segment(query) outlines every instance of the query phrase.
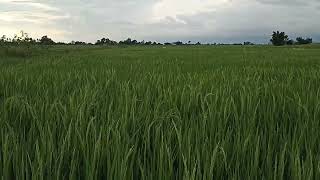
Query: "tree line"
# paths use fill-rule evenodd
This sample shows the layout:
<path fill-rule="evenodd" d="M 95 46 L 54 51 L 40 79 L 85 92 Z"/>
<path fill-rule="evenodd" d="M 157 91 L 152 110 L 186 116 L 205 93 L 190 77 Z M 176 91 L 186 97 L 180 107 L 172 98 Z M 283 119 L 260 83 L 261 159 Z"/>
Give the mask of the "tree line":
<path fill-rule="evenodd" d="M 199 42 L 195 43 L 189 41 L 186 43 L 181 42 L 183 41 L 178 41 L 170 43 L 169 42 L 163 43 L 147 41 L 139 41 L 129 38 L 125 40 L 117 42 L 108 38 L 102 38 L 98 40 L 94 43 L 89 43 L 81 41 L 72 41 L 68 43 L 62 42 L 56 42 L 47 36 L 43 36 L 39 39 L 30 38 L 27 32 L 21 31 L 19 35 L 14 35 L 14 38 L 9 38 L 3 35 L 0 40 L 0 44 L 11 44 L 15 45 L 26 44 L 31 45 L 29 44 L 50 45 L 101 45 L 99 46 L 106 45 L 112 46 L 117 45 L 173 45 L 204 45 Z M 297 37 L 296 40 L 289 39 L 288 35 L 284 32 L 274 31 L 270 40 L 271 43 L 276 46 L 289 45 L 295 45 L 310 44 L 313 42 L 312 38 L 307 38 Z M 209 44 L 203 44 L 206 45 L 255 45 L 251 42 L 247 41 L 242 43 L 224 44 L 219 43 Z"/>
<path fill-rule="evenodd" d="M 51 45 L 111 45 L 109 46 L 118 45 L 203 45 L 199 42 L 198 42 L 194 44 L 189 41 L 188 43 L 184 43 L 180 41 L 178 41 L 170 43 L 166 42 L 167 43 L 163 43 L 148 41 L 139 41 L 129 38 L 125 40 L 117 42 L 108 38 L 102 38 L 98 40 L 94 43 L 89 43 L 81 41 L 72 41 L 68 43 L 62 42 L 56 42 L 47 36 L 44 36 L 39 39 L 34 39 L 29 37 L 28 34 L 21 31 L 21 35 L 15 35 L 14 38 L 8 38 L 4 35 L 0 38 L 0 43 L 5 44 L 30 44 Z"/>
<path fill-rule="evenodd" d="M 289 39 L 289 36 L 285 34 L 285 32 L 274 31 L 270 40 L 271 43 L 276 46 L 291 45 L 297 45 L 312 44 L 313 41 L 312 38 L 307 38 L 297 37 L 295 42 L 293 39 Z"/>

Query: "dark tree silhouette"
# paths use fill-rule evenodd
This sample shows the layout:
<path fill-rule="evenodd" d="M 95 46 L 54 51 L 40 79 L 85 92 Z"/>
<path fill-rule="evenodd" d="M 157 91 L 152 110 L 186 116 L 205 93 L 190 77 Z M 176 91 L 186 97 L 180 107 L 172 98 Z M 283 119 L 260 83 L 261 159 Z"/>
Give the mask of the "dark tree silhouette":
<path fill-rule="evenodd" d="M 134 45 L 138 44 L 138 41 L 137 40 L 133 40 L 132 39 L 131 44 Z"/>
<path fill-rule="evenodd" d="M 294 43 L 294 40 L 291 39 L 287 41 L 287 45 L 294 45 L 295 41 Z"/>
<path fill-rule="evenodd" d="M 271 41 L 273 45 L 277 46 L 281 46 L 287 44 L 288 40 L 289 40 L 287 34 L 286 36 L 285 32 L 281 32 L 277 31 L 278 32 L 273 32 L 272 39 L 269 41 Z"/>
<path fill-rule="evenodd" d="M 98 41 L 94 44 L 97 45 L 115 45 L 118 43 L 115 41 L 111 40 L 108 38 L 103 38 L 100 40 L 96 40 Z"/>
<path fill-rule="evenodd" d="M 0 40 L 0 43 L 3 43 L 7 42 L 7 39 L 5 35 L 3 35 Z"/>
<path fill-rule="evenodd" d="M 172 43 L 175 45 L 183 45 L 183 42 L 179 41 Z"/>
<path fill-rule="evenodd" d="M 55 43 L 52 39 L 47 36 L 43 36 L 39 41 L 40 44 L 45 45 L 54 45 Z"/>
<path fill-rule="evenodd" d="M 243 45 L 254 45 L 254 43 L 247 41 L 248 42 L 244 42 Z"/>
<path fill-rule="evenodd" d="M 131 38 L 126 39 L 128 40 L 123 41 L 123 44 L 130 45 L 131 45 L 132 41 Z"/>
<path fill-rule="evenodd" d="M 308 38 L 304 39 L 302 37 L 298 37 L 297 39 L 296 37 L 297 44 L 302 44 L 300 45 L 305 44 L 311 44 L 313 42 L 312 38 Z"/>
<path fill-rule="evenodd" d="M 145 41 L 145 45 L 151 45 L 153 43 L 150 41 L 146 42 Z"/>

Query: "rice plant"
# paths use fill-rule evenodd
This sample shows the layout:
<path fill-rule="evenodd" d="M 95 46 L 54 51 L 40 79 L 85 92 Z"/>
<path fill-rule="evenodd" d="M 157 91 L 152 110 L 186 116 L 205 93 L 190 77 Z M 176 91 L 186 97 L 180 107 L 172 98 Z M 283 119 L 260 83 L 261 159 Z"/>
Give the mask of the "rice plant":
<path fill-rule="evenodd" d="M 320 55 L 319 46 L 293 47 L 278 47 L 258 46 L 246 47 L 224 46 L 204 47 L 169 47 L 165 49 L 157 47 L 99 48 L 88 48 L 73 49 L 66 47 L 52 47 L 45 53 L 41 53 L 27 58 L 0 56 L 0 179 L 160 179 L 285 179 L 320 179 Z"/>

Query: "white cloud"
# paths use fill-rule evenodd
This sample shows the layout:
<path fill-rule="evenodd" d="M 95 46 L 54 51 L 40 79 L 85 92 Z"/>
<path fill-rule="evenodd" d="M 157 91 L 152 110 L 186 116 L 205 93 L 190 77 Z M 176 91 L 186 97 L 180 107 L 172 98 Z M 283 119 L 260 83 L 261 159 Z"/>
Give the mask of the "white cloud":
<path fill-rule="evenodd" d="M 38 24 L 43 24 L 48 23 L 48 21 L 60 20 L 65 19 L 70 17 L 67 15 L 57 15 L 40 12 L 19 11 L 11 11 L 9 12 L 0 12 L 0 20 L 1 20 L 13 23 L 16 22 L 28 22 Z"/>
<path fill-rule="evenodd" d="M 43 10 L 52 11 L 59 11 L 59 8 L 48 5 L 44 3 L 41 3 L 33 1 L 29 0 L 31 1 L 25 0 L 0 0 L 0 3 L 6 3 L 15 4 L 17 6 L 28 6 L 32 8 L 35 8 Z"/>

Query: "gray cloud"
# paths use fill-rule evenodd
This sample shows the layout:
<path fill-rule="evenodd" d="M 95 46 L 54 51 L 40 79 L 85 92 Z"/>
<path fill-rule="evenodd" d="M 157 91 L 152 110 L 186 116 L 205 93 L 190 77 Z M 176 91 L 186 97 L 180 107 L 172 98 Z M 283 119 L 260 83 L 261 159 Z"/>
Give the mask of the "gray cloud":
<path fill-rule="evenodd" d="M 292 37 L 297 36 L 312 36 L 316 40 L 320 41 L 320 31 L 320 23 L 318 22 L 320 2 L 319 0 L 310 0 L 307 2 L 303 0 L 240 0 L 236 1 L 224 0 L 218 0 L 214 2 L 210 0 L 202 0 L 202 4 L 195 0 L 139 0 L 133 1 L 125 0 L 121 1 L 115 0 L 44 0 L 22 1 L 0 0 L 0 32 L 9 33 L 13 34 L 22 29 L 36 36 L 47 34 L 55 39 L 69 41 L 77 39 L 92 42 L 101 37 L 108 37 L 117 40 L 124 39 L 130 37 L 140 40 L 175 41 L 175 40 L 211 42 L 241 42 L 247 40 L 258 42 L 267 42 L 273 30 L 280 30 L 288 32 Z"/>
<path fill-rule="evenodd" d="M 307 0 L 309 1 L 303 0 L 258 0 L 256 1 L 264 4 L 276 5 L 289 6 L 314 6 L 318 4 L 320 4 L 320 0 Z"/>
<path fill-rule="evenodd" d="M 309 3 L 304 0 L 257 0 L 257 1 L 265 4 L 276 5 L 281 5 L 290 6 L 294 5 L 292 6 L 299 5 L 308 5 Z"/>

